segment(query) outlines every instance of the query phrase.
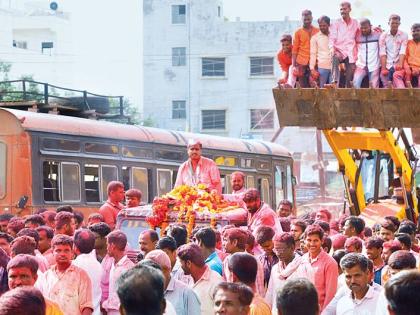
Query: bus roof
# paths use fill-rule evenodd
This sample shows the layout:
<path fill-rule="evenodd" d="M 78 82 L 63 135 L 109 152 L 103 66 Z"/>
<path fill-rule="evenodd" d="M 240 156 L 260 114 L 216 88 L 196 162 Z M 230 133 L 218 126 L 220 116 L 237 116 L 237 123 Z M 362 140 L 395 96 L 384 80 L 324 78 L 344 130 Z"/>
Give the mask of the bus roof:
<path fill-rule="evenodd" d="M 0 109 L 0 120 L 2 123 L 0 126 L 0 135 L 15 133 L 22 128 L 26 131 L 34 131 L 58 134 L 92 137 L 132 141 L 148 142 L 182 146 L 186 146 L 189 139 L 195 139 L 200 140 L 204 149 L 214 149 L 259 154 L 263 154 L 292 157 L 290 152 L 281 145 L 269 142 L 254 140 L 247 140 L 202 134 L 198 134 L 134 125 L 129 125 L 67 116 L 47 114 L 18 110 L 7 109 Z"/>

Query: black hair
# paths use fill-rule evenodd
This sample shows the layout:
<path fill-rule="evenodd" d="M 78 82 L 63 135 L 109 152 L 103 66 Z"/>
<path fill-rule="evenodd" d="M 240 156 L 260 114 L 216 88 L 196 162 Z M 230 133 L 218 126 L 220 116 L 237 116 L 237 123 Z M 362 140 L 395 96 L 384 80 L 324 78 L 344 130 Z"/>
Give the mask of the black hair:
<path fill-rule="evenodd" d="M 74 244 L 77 249 L 83 254 L 87 254 L 91 252 L 94 248 L 95 242 L 95 236 L 91 230 L 87 229 L 80 229 L 75 232 L 74 237 Z"/>
<path fill-rule="evenodd" d="M 286 282 L 282 289 L 278 291 L 276 301 L 277 308 L 281 313 L 283 315 L 314 315 L 318 314 L 319 308 L 318 299 L 318 295 L 316 289 L 312 283 L 308 280 L 303 278 L 296 279 L 291 279 Z"/>
<path fill-rule="evenodd" d="M 185 226 L 183 225 L 174 225 L 170 227 L 168 234 L 168 236 L 170 236 L 174 238 L 176 242 L 178 248 L 183 245 L 187 243 L 187 230 Z"/>
<path fill-rule="evenodd" d="M 168 249 L 173 252 L 174 251 L 177 249 L 177 245 L 175 240 L 174 238 L 169 236 L 164 236 L 166 237 L 162 237 L 158 242 L 156 246 L 156 249 L 162 249 L 160 250 Z"/>
<path fill-rule="evenodd" d="M 355 230 L 357 234 L 361 234 L 363 231 L 365 227 L 365 221 L 361 218 L 354 216 L 350 216 L 344 221 L 348 221 L 351 226 L 354 227 Z"/>
<path fill-rule="evenodd" d="M 100 222 L 91 225 L 88 227 L 92 232 L 97 233 L 100 237 L 105 238 L 111 231 L 109 225 L 104 222 Z"/>
<path fill-rule="evenodd" d="M 212 249 L 213 248 L 215 248 L 216 244 L 216 234 L 214 230 L 210 227 L 204 227 L 206 228 L 202 228 L 195 234 L 195 238 L 199 241 L 204 245 L 204 247 Z"/>
<path fill-rule="evenodd" d="M 340 264 L 341 269 L 348 269 L 352 268 L 356 266 L 359 266 L 362 271 L 364 272 L 368 271 L 368 258 L 365 256 L 359 253 L 350 253 L 348 254 L 347 254 L 341 259 Z"/>
<path fill-rule="evenodd" d="M 388 260 L 388 265 L 393 269 L 397 270 L 412 269 L 416 268 L 416 260 L 413 254 L 407 251 L 403 250 L 398 250 L 400 251 L 393 252 L 390 256 Z"/>
<path fill-rule="evenodd" d="M 255 257 L 247 253 L 241 252 L 237 252 L 230 256 L 228 262 L 228 267 L 231 272 L 237 277 L 239 281 L 247 285 L 252 285 L 255 283 L 257 274 L 258 266 L 257 259 L 256 261 Z"/>
<path fill-rule="evenodd" d="M 393 312 L 397 315 L 416 315 L 419 313 L 420 305 L 420 300 L 418 297 L 418 293 L 420 290 L 420 273 L 417 271 L 402 271 L 392 277 L 386 282 L 385 287 L 385 295 L 389 306 Z"/>
<path fill-rule="evenodd" d="M 155 268 L 145 265 L 137 265 L 136 267 L 128 270 L 121 275 L 117 281 L 117 293 L 121 303 L 121 305 L 127 315 L 158 315 L 162 314 L 162 309 L 164 305 L 164 278 L 162 272 Z"/>

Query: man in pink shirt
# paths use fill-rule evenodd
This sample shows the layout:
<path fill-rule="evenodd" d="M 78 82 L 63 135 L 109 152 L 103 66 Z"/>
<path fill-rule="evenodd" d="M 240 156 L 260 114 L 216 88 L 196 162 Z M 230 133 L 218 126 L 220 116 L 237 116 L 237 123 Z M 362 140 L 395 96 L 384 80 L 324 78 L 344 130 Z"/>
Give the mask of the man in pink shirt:
<path fill-rule="evenodd" d="M 332 66 L 330 53 L 329 50 L 329 36 L 330 18 L 326 16 L 322 16 L 318 19 L 318 23 L 320 31 L 311 38 L 310 45 L 310 62 L 309 64 L 312 78 L 316 81 L 319 77 L 319 85 L 322 89 L 325 84 L 329 84 L 331 81 L 331 66 Z"/>
<path fill-rule="evenodd" d="M 120 203 L 125 199 L 124 186 L 122 182 L 116 181 L 111 181 L 107 187 L 108 196 L 108 200 L 100 207 L 99 212 L 104 218 L 104 222 L 108 224 L 112 231 L 115 228 L 116 220 L 118 214 L 120 210 L 122 210 L 124 206 Z"/>
<path fill-rule="evenodd" d="M 340 73 L 339 67 L 342 62 L 345 66 L 345 80 L 346 78 L 345 86 L 350 87 L 354 75 L 356 58 L 356 34 L 359 28 L 359 23 L 350 17 L 351 5 L 349 2 L 342 2 L 340 5 L 340 13 L 342 18 L 332 23 L 330 28 L 329 43 L 330 53 L 332 57 L 332 82 L 339 85 Z"/>
<path fill-rule="evenodd" d="M 337 290 L 338 268 L 336 261 L 322 249 L 322 242 L 324 234 L 322 228 L 317 225 L 312 225 L 307 227 L 306 232 L 305 230 L 306 237 L 305 241 L 308 252 L 302 256 L 301 263 L 296 272 L 296 276 L 312 279 L 317 290 L 321 311 L 326 307 L 333 298 Z"/>
<path fill-rule="evenodd" d="M 283 232 L 278 218 L 274 210 L 270 208 L 270 206 L 262 201 L 261 202 L 260 193 L 256 188 L 251 188 L 246 191 L 243 200 L 246 204 L 248 212 L 248 227 L 252 232 L 255 237 L 258 227 L 263 226 L 269 226 L 277 233 Z"/>
<path fill-rule="evenodd" d="M 222 189 L 219 169 L 213 160 L 201 156 L 202 150 L 202 145 L 200 141 L 190 139 L 187 146 L 189 159 L 179 167 L 175 184 L 175 187 L 183 185 L 195 186 L 199 184 L 206 184 L 211 192 L 214 190 L 220 195 L 222 193 Z"/>
<path fill-rule="evenodd" d="M 381 34 L 379 42 L 381 65 L 381 80 L 384 87 L 391 86 L 393 83 L 395 88 L 404 88 L 405 86 L 403 80 L 393 80 L 394 76 L 401 78 L 404 78 L 404 64 L 406 48 L 407 47 L 408 35 L 399 29 L 400 23 L 400 15 L 392 14 L 389 19 L 390 30 Z"/>
<path fill-rule="evenodd" d="M 109 293 L 108 297 L 102 304 L 102 308 L 106 311 L 108 315 L 119 315 L 120 301 L 118 297 L 117 292 L 116 284 L 117 280 L 123 272 L 134 267 L 134 263 L 129 259 L 125 253 L 125 249 L 127 244 L 127 239 L 125 234 L 122 231 L 116 230 L 107 235 L 107 247 L 108 255 L 114 259 L 109 275 Z"/>

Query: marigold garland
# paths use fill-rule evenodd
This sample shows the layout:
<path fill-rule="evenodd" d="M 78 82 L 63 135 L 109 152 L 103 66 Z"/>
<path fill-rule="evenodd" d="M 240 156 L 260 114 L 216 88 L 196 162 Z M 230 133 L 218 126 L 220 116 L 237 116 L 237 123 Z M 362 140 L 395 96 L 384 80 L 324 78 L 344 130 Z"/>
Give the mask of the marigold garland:
<path fill-rule="evenodd" d="M 160 197 L 156 197 L 153 201 L 152 207 L 153 211 L 152 215 L 148 216 L 146 220 L 149 225 L 152 229 L 159 227 L 161 228 L 168 225 L 170 212 L 174 211 L 178 212 L 177 217 L 177 223 L 187 223 L 188 236 L 190 235 L 194 227 L 197 214 L 207 215 L 210 219 L 210 226 L 215 227 L 217 222 L 216 218 L 216 214 L 234 209 L 240 206 L 235 202 L 230 202 L 223 199 L 223 196 L 213 192 L 209 193 L 206 185 L 202 184 L 195 186 L 182 185 L 175 188 L 170 192 Z"/>

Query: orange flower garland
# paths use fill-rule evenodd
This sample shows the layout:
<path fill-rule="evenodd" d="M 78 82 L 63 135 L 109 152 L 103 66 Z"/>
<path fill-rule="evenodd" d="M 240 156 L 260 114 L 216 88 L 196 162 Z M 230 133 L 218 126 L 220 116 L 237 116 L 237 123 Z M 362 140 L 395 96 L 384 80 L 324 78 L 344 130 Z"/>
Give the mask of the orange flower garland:
<path fill-rule="evenodd" d="M 196 215 L 198 214 L 202 217 L 210 217 L 210 226 L 216 227 L 217 220 L 216 218 L 216 214 L 236 208 L 239 206 L 237 202 L 229 202 L 223 199 L 223 196 L 213 193 L 209 193 L 206 185 L 202 184 L 195 186 L 182 185 L 175 188 L 172 191 L 161 197 L 156 197 L 152 203 L 153 214 L 145 219 L 152 229 L 159 227 L 167 226 L 169 219 L 169 215 L 171 211 L 177 211 L 178 213 L 176 217 L 178 223 L 187 223 L 188 236 L 190 235 L 195 226 Z"/>

